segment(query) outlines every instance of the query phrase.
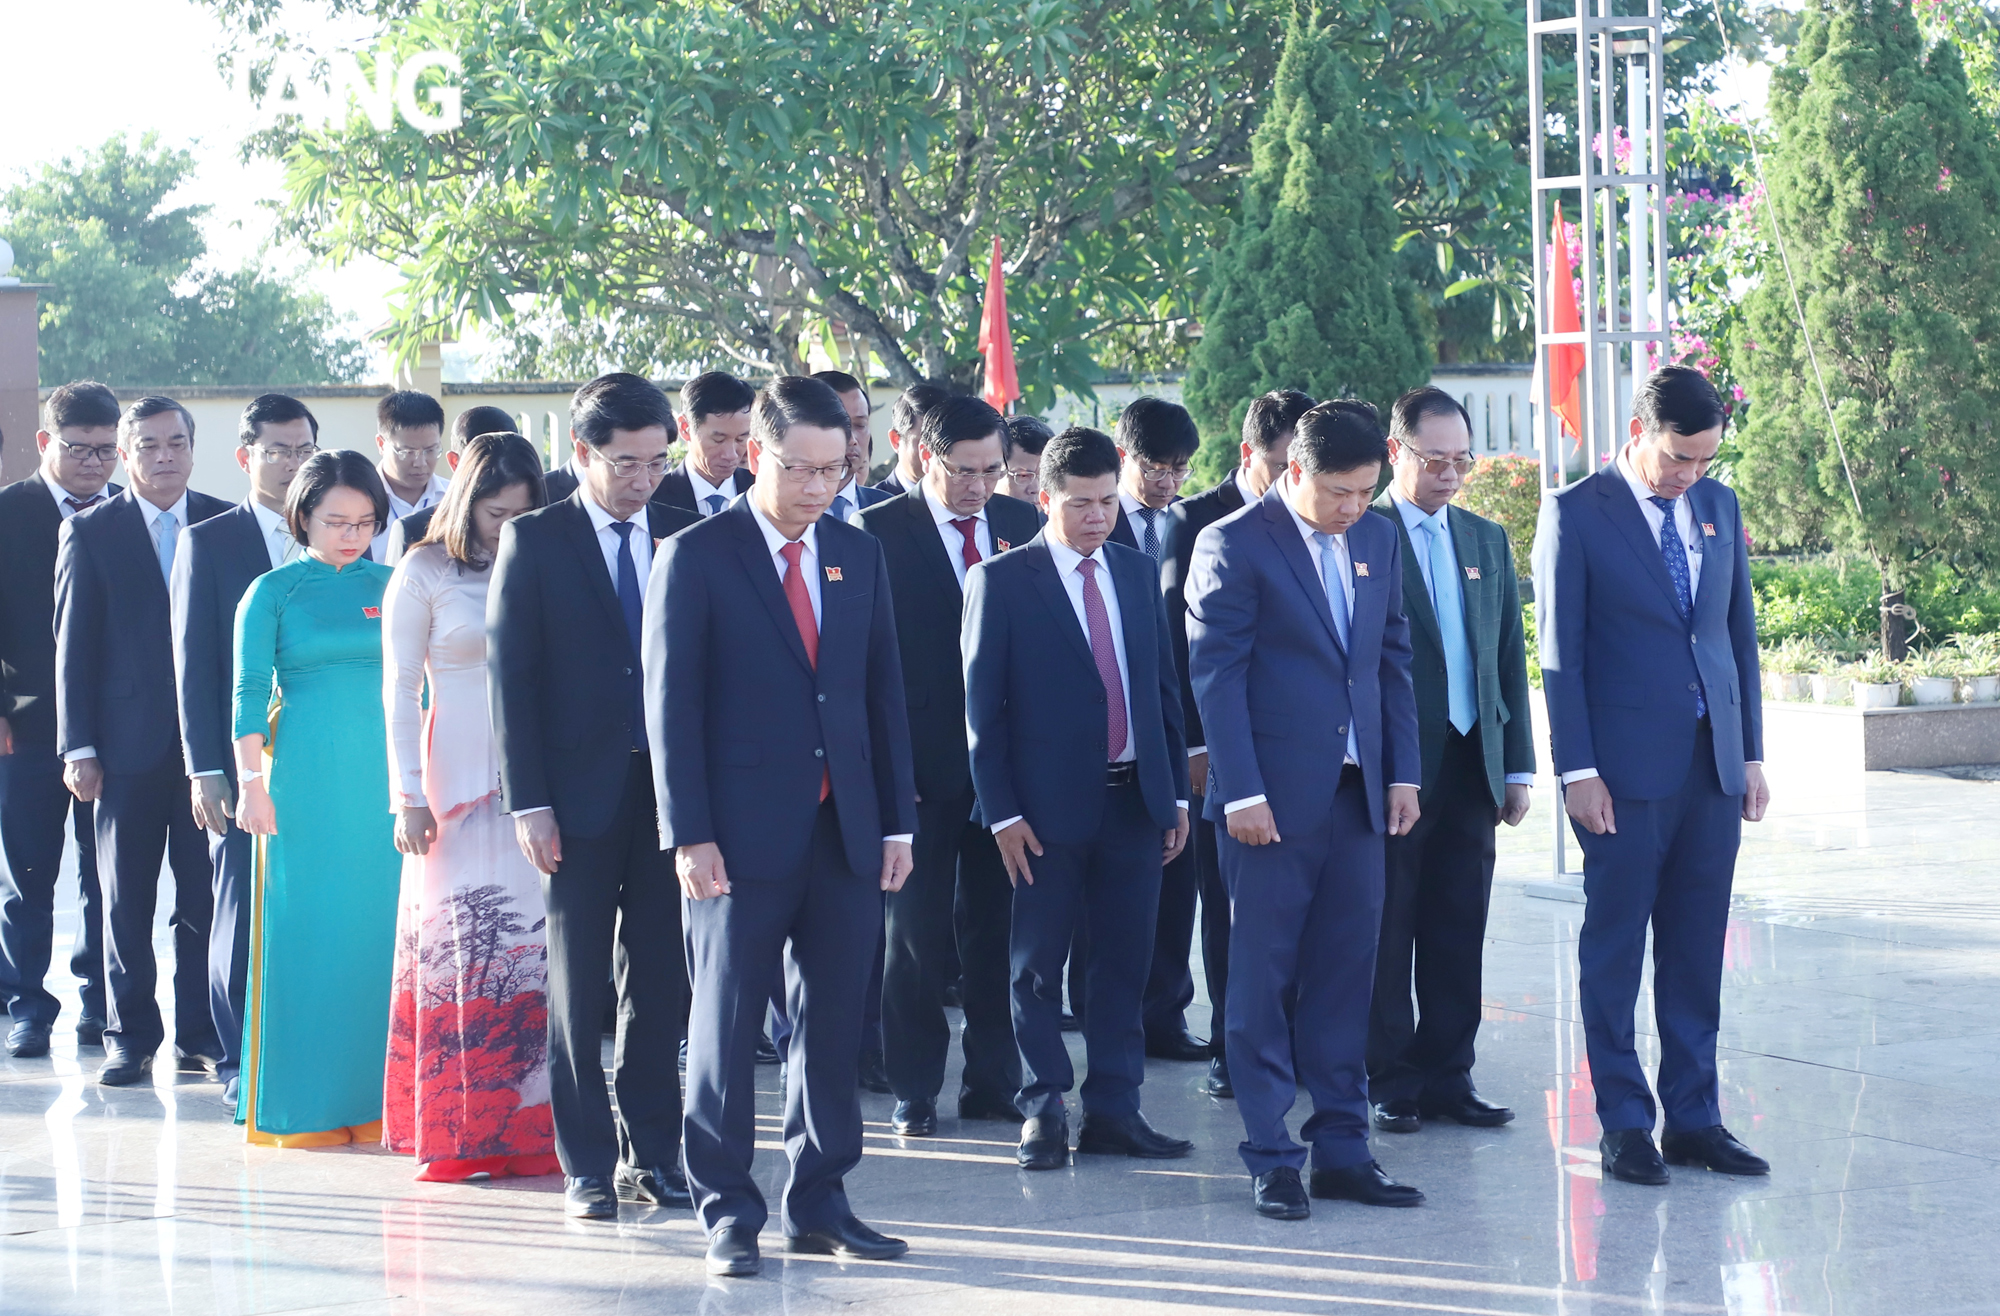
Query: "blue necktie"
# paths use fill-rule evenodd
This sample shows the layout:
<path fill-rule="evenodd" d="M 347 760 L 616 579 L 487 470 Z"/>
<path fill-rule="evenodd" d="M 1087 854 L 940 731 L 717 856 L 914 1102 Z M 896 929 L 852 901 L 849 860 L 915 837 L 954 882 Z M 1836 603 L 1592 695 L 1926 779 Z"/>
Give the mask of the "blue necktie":
<path fill-rule="evenodd" d="M 1344 659 L 1349 651 L 1349 604 L 1345 586 L 1341 580 L 1342 569 L 1332 535 L 1316 531 L 1313 536 L 1318 546 L 1322 579 Z M 1358 763 L 1358 739 L 1351 720 L 1351 709 L 1346 750 L 1346 757 Z"/>
<path fill-rule="evenodd" d="M 157 555 L 163 577 L 170 582 L 172 567 L 175 555 L 178 525 L 177 517 L 170 511 L 164 511 L 156 518 L 153 529 Z"/>
<path fill-rule="evenodd" d="M 720 511 L 727 501 L 722 494 L 712 494 L 706 497 L 704 501 L 707 507 L 706 515 L 712 516 Z"/>
<path fill-rule="evenodd" d="M 847 524 L 852 506 L 846 494 L 840 494 L 834 498 L 831 509 L 837 520 Z"/>
<path fill-rule="evenodd" d="M 1653 495 L 1648 499 L 1665 514 L 1660 534 L 1660 546 L 1665 565 L 1674 587 L 1677 606 L 1683 621 L 1691 627 L 1693 606 L 1691 579 L 1685 548 L 1678 531 L 1675 513 L 1676 499 Z M 1697 718 L 1707 716 L 1705 698 L 1697 683 L 1695 698 Z"/>
<path fill-rule="evenodd" d="M 620 539 L 617 561 L 617 593 L 628 631 L 636 674 L 641 648 L 643 601 L 631 541 L 632 532 L 638 528 L 634 522 L 615 522 L 611 527 Z M 645 727 L 643 677 L 633 682 L 635 704 L 634 727 L 634 748 L 647 749 L 648 742 Z"/>
<path fill-rule="evenodd" d="M 1141 546 L 1148 556 L 1158 559 L 1161 548 L 1156 521 L 1158 510 L 1148 507 L 1141 507 L 1138 511 L 1144 522 L 1144 535 Z"/>
<path fill-rule="evenodd" d="M 1422 526 L 1429 536 L 1426 576 L 1446 660 L 1448 692 L 1448 720 L 1461 736 L 1469 735 L 1477 719 L 1477 703 L 1470 649 L 1465 628 L 1462 590 L 1447 539 L 1447 529 L 1441 512 L 1437 520 L 1426 520 Z"/>

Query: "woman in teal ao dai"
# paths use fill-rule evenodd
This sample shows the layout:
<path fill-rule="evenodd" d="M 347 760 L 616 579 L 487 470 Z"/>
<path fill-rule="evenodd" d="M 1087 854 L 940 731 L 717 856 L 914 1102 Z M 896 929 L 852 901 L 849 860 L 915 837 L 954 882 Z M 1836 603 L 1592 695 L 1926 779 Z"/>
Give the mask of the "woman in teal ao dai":
<path fill-rule="evenodd" d="M 393 841 L 383 690 L 382 602 L 392 572 L 361 557 L 389 508 L 376 471 L 358 451 L 329 451 L 308 460 L 290 487 L 286 519 L 307 553 L 258 579 L 238 606 L 235 642 L 234 734 L 242 790 L 239 824 L 257 839 L 242 1093 L 237 1116 L 252 1143 L 300 1148 L 379 1139 L 401 862 Z"/>

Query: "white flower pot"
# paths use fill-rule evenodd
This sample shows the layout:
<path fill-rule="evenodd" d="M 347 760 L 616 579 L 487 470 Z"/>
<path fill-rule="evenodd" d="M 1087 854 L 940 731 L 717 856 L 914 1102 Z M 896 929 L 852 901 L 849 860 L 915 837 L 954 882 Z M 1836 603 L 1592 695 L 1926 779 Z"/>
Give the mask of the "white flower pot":
<path fill-rule="evenodd" d="M 1913 678 L 1911 683 L 1914 704 L 1921 706 L 1952 704 L 1955 690 L 1955 679 L 1948 677 L 1925 676 Z"/>
<path fill-rule="evenodd" d="M 1844 705 L 1853 703 L 1853 684 L 1850 678 L 1835 675 L 1815 674 L 1809 678 L 1814 701 L 1823 705 Z"/>
<path fill-rule="evenodd" d="M 1812 698 L 1812 678 L 1806 674 L 1784 673 L 1776 677 L 1776 698 L 1781 701 L 1803 702 Z"/>
<path fill-rule="evenodd" d="M 1868 683 L 1856 682 L 1852 685 L 1854 704 L 1861 709 L 1893 708 L 1899 705 L 1902 687 L 1900 682 L 1882 683 Z"/>
<path fill-rule="evenodd" d="M 1988 703 L 2000 701 L 2000 675 L 1962 678 L 1962 697 L 1965 703 Z"/>

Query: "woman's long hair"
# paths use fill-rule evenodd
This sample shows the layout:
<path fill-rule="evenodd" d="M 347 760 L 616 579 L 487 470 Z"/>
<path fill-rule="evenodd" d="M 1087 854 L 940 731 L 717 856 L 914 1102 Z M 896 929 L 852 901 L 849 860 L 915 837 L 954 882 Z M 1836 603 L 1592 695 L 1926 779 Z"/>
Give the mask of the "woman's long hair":
<path fill-rule="evenodd" d="M 529 486 L 533 509 L 547 504 L 541 461 L 529 440 L 515 432 L 495 432 L 478 435 L 466 443 L 450 484 L 419 544 L 442 544 L 449 557 L 466 569 L 480 571 L 492 564 L 480 551 L 474 523 L 474 504 L 518 483 Z"/>

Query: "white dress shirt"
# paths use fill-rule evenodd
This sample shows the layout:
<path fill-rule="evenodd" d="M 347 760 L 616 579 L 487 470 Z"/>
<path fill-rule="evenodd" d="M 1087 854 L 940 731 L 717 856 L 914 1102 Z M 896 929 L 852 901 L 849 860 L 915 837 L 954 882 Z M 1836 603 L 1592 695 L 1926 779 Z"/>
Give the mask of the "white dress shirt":
<path fill-rule="evenodd" d="M 253 497 L 249 503 L 263 534 L 272 570 L 280 567 L 302 550 L 282 517 L 262 504 Z"/>
<path fill-rule="evenodd" d="M 154 527 L 163 513 L 171 511 L 177 519 L 176 543 L 187 528 L 187 495 L 186 490 L 170 508 L 162 509 L 143 497 L 134 498 L 142 513 L 149 546 L 154 543 Z M 73 749 L 64 754 L 64 762 L 74 762 L 99 757 L 93 745 Z M 64 514 L 65 519 L 74 514 L 62 507 L 61 498 L 71 496 L 65 491 L 58 499 L 58 507 Z M 157 558 L 153 562 L 157 568 Z"/>
<path fill-rule="evenodd" d="M 816 627 L 821 626 L 823 614 L 821 594 L 822 572 L 818 569 L 817 546 L 817 523 L 808 526 L 800 538 L 805 547 L 800 557 L 800 572 L 810 599 Z M 749 498 L 749 507 L 763 535 L 781 587 L 789 566 L 780 551 L 791 541 L 769 520 L 754 498 Z M 882 837 L 885 842 L 913 843 L 913 834 L 895 834 Z"/>
<path fill-rule="evenodd" d="M 1144 550 L 1147 516 L 1151 517 L 1156 537 L 1164 548 L 1164 538 L 1166 509 L 1152 509 L 1141 500 L 1134 497 L 1121 487 L 1119 491 L 1120 505 L 1131 527 L 1135 545 Z"/>
<path fill-rule="evenodd" d="M 919 485 L 919 495 L 936 522 L 939 535 L 961 590 L 964 586 L 967 569 L 964 559 L 964 537 L 952 521 L 960 519 L 959 514 L 933 500 L 928 491 Z M 992 538 L 984 507 L 973 516 L 977 523 L 974 530 L 974 540 L 981 562 L 991 557 L 994 551 Z"/>
<path fill-rule="evenodd" d="M 79 504 L 90 500 L 79 497 L 59 484 L 44 468 L 40 474 L 55 501 L 61 519 L 66 521 L 82 509 L 70 506 L 68 501 L 73 499 Z M 92 496 L 101 499 L 108 498 L 109 494 L 101 490 L 99 494 Z"/>
<path fill-rule="evenodd" d="M 719 496 L 724 500 L 719 508 L 725 508 L 737 497 L 733 475 L 726 480 L 727 487 L 721 487 L 711 483 L 702 475 L 693 462 L 689 460 L 685 467 L 693 492 L 697 511 L 704 517 L 715 514 L 709 501 L 710 497 Z"/>
<path fill-rule="evenodd" d="M 371 542 L 371 557 L 378 563 L 384 562 L 390 526 L 404 518 L 439 503 L 449 488 L 449 480 L 435 472 L 415 503 L 405 502 L 384 479 L 384 486 L 390 510 L 389 524 L 383 526 Z"/>

